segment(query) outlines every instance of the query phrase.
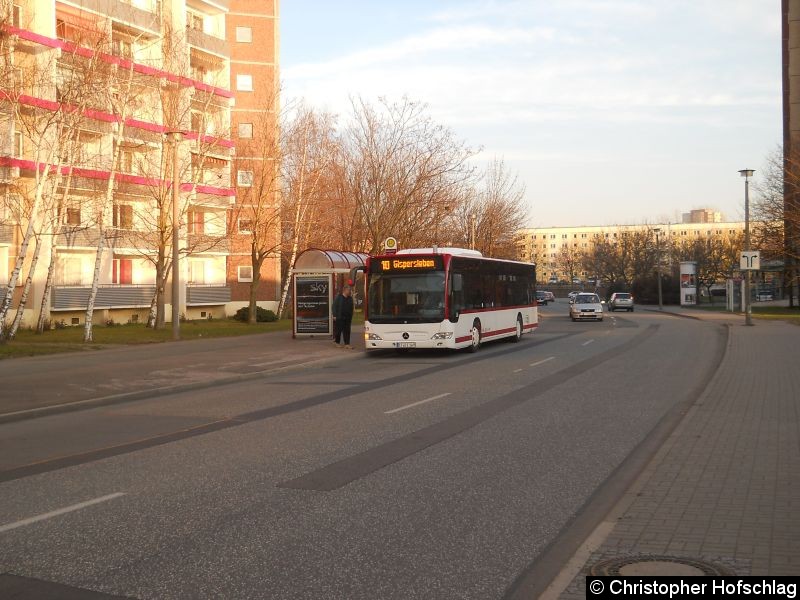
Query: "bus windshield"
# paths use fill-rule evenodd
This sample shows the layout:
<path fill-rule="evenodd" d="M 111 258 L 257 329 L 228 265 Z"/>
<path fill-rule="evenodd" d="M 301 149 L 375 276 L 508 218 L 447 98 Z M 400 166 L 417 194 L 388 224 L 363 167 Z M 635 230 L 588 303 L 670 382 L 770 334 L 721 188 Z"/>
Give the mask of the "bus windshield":
<path fill-rule="evenodd" d="M 444 320 L 444 299 L 445 275 L 443 271 L 430 271 L 423 273 L 412 274 L 396 273 L 377 273 L 370 276 L 368 290 L 368 317 L 371 322 L 436 322 Z"/>

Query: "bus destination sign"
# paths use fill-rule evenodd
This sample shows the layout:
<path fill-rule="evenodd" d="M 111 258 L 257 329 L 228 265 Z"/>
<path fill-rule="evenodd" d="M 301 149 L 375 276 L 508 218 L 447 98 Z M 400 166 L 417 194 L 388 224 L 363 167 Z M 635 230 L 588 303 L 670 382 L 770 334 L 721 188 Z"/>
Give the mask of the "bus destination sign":
<path fill-rule="evenodd" d="M 442 258 L 439 256 L 434 257 L 398 257 L 374 259 L 371 264 L 373 271 L 390 272 L 413 272 L 437 270 L 441 270 L 443 266 Z"/>

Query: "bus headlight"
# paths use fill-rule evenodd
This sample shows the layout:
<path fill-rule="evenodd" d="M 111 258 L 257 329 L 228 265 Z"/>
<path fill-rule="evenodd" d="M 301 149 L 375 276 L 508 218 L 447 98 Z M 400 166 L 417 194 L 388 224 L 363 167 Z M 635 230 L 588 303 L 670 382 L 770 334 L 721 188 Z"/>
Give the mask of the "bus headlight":
<path fill-rule="evenodd" d="M 370 340 L 382 340 L 382 338 L 378 335 L 374 333 L 365 333 L 365 340 L 369 341 Z"/>
<path fill-rule="evenodd" d="M 431 339 L 448 339 L 452 338 L 453 334 L 453 332 L 438 332 L 433 335 Z"/>

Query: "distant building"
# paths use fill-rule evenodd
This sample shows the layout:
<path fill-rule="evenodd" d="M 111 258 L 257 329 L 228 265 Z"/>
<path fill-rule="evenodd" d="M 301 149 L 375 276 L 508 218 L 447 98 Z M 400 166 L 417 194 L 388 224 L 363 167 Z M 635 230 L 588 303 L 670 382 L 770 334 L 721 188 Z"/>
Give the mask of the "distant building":
<path fill-rule="evenodd" d="M 682 223 L 720 223 L 724 221 L 722 213 L 711 209 L 707 209 L 694 209 L 687 213 L 682 213 Z"/>
<path fill-rule="evenodd" d="M 518 235 L 519 260 L 537 263 L 537 277 L 541 282 L 553 278 L 564 281 L 569 274 L 559 271 L 559 254 L 566 250 L 576 254 L 590 251 L 596 235 L 613 241 L 626 232 L 633 231 L 660 229 L 662 239 L 676 242 L 715 237 L 731 237 L 741 234 L 744 230 L 744 222 L 731 222 L 705 223 L 697 223 L 593 226 L 534 228 L 519 230 Z M 576 274 L 583 279 L 590 278 L 592 274 L 579 269 Z"/>

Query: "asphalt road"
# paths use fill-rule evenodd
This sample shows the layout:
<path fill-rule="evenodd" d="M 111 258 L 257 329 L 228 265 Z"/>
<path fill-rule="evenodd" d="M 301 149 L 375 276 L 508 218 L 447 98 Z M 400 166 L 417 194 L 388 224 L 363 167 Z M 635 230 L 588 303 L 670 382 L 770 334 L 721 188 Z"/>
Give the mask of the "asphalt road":
<path fill-rule="evenodd" d="M 661 422 L 699 393 L 718 361 L 725 340 L 721 327 L 712 324 L 651 313 L 613 313 L 602 322 L 571 323 L 564 303 L 543 308 L 540 330 L 517 343 L 486 344 L 478 353 L 353 354 L 346 360 L 224 386 L 0 425 L 0 574 L 0 589 L 28 590 L 28 597 L 86 598 L 86 590 L 135 598 L 510 599 L 522 580 L 536 578 L 538 566 L 580 515 L 590 513 L 613 475 L 643 449 Z"/>

